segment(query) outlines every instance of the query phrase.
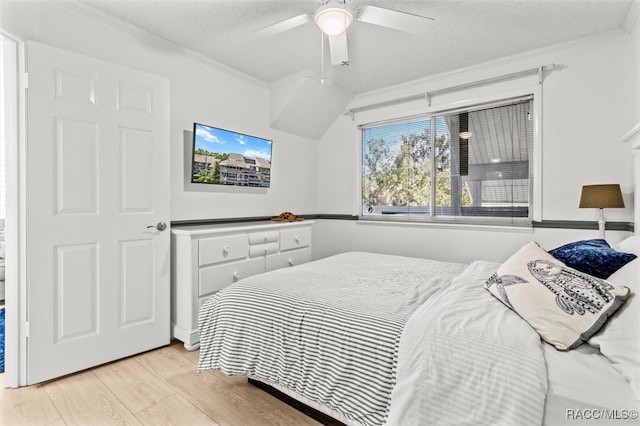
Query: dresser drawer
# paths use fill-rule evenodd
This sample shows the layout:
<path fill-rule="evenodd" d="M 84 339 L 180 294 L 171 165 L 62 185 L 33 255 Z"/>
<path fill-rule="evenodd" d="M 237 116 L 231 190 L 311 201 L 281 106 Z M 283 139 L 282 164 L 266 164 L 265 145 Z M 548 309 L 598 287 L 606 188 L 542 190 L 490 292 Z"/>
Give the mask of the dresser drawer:
<path fill-rule="evenodd" d="M 215 224 L 205 226 L 171 227 L 171 336 L 184 342 L 184 347 L 189 351 L 197 349 L 199 345 L 198 314 L 203 303 L 221 290 L 239 280 L 271 270 L 287 267 L 311 261 L 313 220 L 308 220 L 301 223 L 263 221 L 248 223 Z"/>
<path fill-rule="evenodd" d="M 299 228 L 295 229 L 290 229 L 282 230 L 280 236 L 280 250 L 283 251 L 291 250 L 310 246 L 311 242 L 311 228 Z"/>
<path fill-rule="evenodd" d="M 251 258 L 262 257 L 270 254 L 274 254 L 278 252 L 279 245 L 276 241 L 271 243 L 262 244 L 254 245 L 249 246 L 249 253 Z"/>
<path fill-rule="evenodd" d="M 233 283 L 241 279 L 264 272 L 265 270 L 265 263 L 263 257 L 249 260 L 221 265 L 202 268 L 199 271 L 199 296 L 203 296 L 208 295 L 220 290 Z"/>
<path fill-rule="evenodd" d="M 249 234 L 249 242 L 251 245 L 258 244 L 262 244 L 276 242 L 278 241 L 279 233 L 277 230 L 266 231 L 256 232 Z"/>
<path fill-rule="evenodd" d="M 247 258 L 249 245 L 247 235 L 239 235 L 220 237 L 206 238 L 199 240 L 199 266 Z"/>
<path fill-rule="evenodd" d="M 271 256 L 266 257 L 266 270 L 269 271 L 282 268 L 293 266 L 311 261 L 311 248 L 306 248 L 300 250 L 292 251 Z"/>

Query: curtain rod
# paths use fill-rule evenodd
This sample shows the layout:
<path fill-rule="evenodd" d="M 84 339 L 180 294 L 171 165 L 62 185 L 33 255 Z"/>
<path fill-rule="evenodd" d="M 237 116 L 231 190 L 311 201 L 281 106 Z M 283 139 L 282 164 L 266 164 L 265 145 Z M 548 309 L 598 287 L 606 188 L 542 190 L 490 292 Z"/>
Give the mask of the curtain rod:
<path fill-rule="evenodd" d="M 427 99 L 428 106 L 431 106 L 431 97 L 449 92 L 470 88 L 496 82 L 515 78 L 536 72 L 538 73 L 538 84 L 542 84 L 544 70 L 551 70 L 557 65 L 550 64 L 508 74 L 467 83 L 417 94 L 405 97 L 352 108 L 345 111 L 342 115 L 347 115 L 354 119 L 356 113 L 369 110 L 423 99 Z"/>

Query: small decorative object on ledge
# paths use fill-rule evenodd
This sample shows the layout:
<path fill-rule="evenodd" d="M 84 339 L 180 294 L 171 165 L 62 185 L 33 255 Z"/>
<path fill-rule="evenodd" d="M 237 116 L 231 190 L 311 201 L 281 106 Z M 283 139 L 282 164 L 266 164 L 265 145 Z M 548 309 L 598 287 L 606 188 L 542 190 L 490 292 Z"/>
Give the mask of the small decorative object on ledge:
<path fill-rule="evenodd" d="M 619 184 L 601 184 L 599 185 L 586 185 L 582 187 L 582 190 L 579 208 L 595 208 L 599 209 L 599 239 L 605 239 L 605 225 L 604 208 L 625 208 L 620 186 Z"/>
<path fill-rule="evenodd" d="M 305 219 L 304 218 L 296 216 L 296 215 L 290 212 L 283 212 L 277 216 L 271 218 L 272 221 L 290 221 L 288 222 L 302 221 Z"/>

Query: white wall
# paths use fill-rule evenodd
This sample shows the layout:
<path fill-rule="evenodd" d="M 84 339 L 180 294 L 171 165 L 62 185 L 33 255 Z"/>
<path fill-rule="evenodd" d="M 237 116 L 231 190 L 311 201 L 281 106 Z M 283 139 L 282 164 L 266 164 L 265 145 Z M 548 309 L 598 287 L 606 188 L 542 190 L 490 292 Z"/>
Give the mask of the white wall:
<path fill-rule="evenodd" d="M 87 9 L 77 5 L 73 8 L 49 1 L 0 1 L 0 28 L 24 41 L 32 40 L 125 66 L 168 77 L 171 85 L 171 189 L 172 208 L 170 221 L 182 220 L 275 215 L 286 210 L 301 214 L 316 213 L 315 184 L 315 141 L 274 130 L 269 127 L 269 94 L 267 85 L 247 77 L 225 71 L 224 67 L 177 53 L 162 42 L 136 35 L 134 30 L 123 24 L 128 31 L 115 27 L 106 19 L 96 19 L 82 12 Z M 205 187 L 203 191 L 193 191 L 193 185 L 184 185 L 184 131 L 191 131 L 194 121 L 271 139 L 273 140 L 273 166 L 271 187 L 267 190 L 252 190 L 237 188 Z"/>
<path fill-rule="evenodd" d="M 318 142 L 271 129 L 269 125 L 269 91 L 265 84 L 227 72 L 221 67 L 177 53 L 162 43 L 122 29 L 55 2 L 41 1 L 0 1 L 0 26 L 10 34 L 167 77 L 171 80 L 171 172 L 172 220 L 267 216 L 286 210 L 297 213 L 358 214 L 359 142 L 358 122 L 379 118 L 381 111 L 358 115 L 356 121 L 341 116 Z M 632 186 L 631 161 L 628 148 L 619 139 L 640 120 L 638 81 L 640 39 L 637 23 L 630 35 L 621 31 L 549 49 L 532 52 L 362 95 L 353 101 L 354 106 L 414 94 L 551 63 L 563 66 L 546 75 L 543 88 L 542 220 L 595 220 L 595 211 L 577 209 L 581 185 L 589 183 L 616 182 L 621 184 L 629 209 L 606 211 L 610 221 L 632 221 L 632 211 L 630 207 Z M 596 231 L 570 231 L 542 229 L 520 232 L 497 229 L 455 229 L 426 226 L 379 226 L 351 221 L 320 220 L 314 235 L 314 258 L 351 249 L 381 251 L 427 257 L 466 260 L 480 257 L 497 260 L 522 243 L 534 239 L 549 247 L 572 239 L 596 237 Z M 184 140 L 194 121 L 274 139 L 272 187 L 268 190 L 225 190 L 191 191 L 184 179 Z M 434 99 L 435 106 L 462 97 L 477 96 L 479 91 L 472 91 Z M 414 113 L 424 107 L 415 103 L 393 109 L 395 114 Z M 622 239 L 627 232 L 607 232 L 612 242 Z M 516 83 L 500 85 L 500 90 L 512 89 Z"/>
<path fill-rule="evenodd" d="M 627 29 L 631 32 L 632 42 L 632 47 L 629 54 L 632 65 L 631 74 L 637 77 L 631 81 L 629 90 L 638 95 L 633 98 L 635 103 L 632 110 L 635 114 L 634 116 L 636 124 L 640 124 L 640 0 L 635 0 L 632 5 L 626 25 Z"/>
<path fill-rule="evenodd" d="M 405 224 L 407 225 L 375 224 L 364 221 L 344 220 L 316 220 L 313 237 L 313 258 L 320 258 L 346 251 L 363 251 L 393 254 L 447 261 L 467 263 L 474 260 L 503 261 L 525 244 L 533 240 L 538 241 L 547 250 L 557 247 L 567 242 L 593 238 L 598 238 L 598 230 L 560 230 L 556 229 L 516 230 L 507 230 L 496 228 L 487 229 L 468 227 L 454 229 L 450 227 L 431 227 L 427 225 Z M 620 231 L 607 231 L 606 237 L 610 244 L 615 244 L 631 234 Z"/>
<path fill-rule="evenodd" d="M 620 183 L 628 208 L 606 210 L 609 221 L 633 221 L 633 188 L 632 159 L 629 147 L 621 142 L 621 137 L 637 124 L 640 114 L 637 66 L 638 28 L 632 34 L 620 30 L 603 35 L 521 55 L 363 95 L 355 99 L 352 105 L 359 106 L 431 91 L 549 64 L 560 65 L 550 72 L 546 72 L 542 92 L 542 194 L 541 220 L 596 220 L 596 210 L 578 208 L 581 186 L 585 184 Z M 320 257 L 346 250 L 371 250 L 425 257 L 466 261 L 476 258 L 500 260 L 527 241 L 536 240 L 548 248 L 576 239 L 597 237 L 597 231 L 545 229 L 518 231 L 495 228 L 444 228 L 432 226 L 375 225 L 352 221 L 320 221 L 314 245 L 314 257 Z M 318 143 L 318 204 L 320 213 L 359 214 L 359 169 L 359 132 L 355 125 L 387 118 L 413 114 L 429 109 L 424 100 L 377 111 L 358 113 L 354 122 L 348 117 L 339 118 Z M 449 102 L 456 102 L 487 95 L 492 91 L 507 92 L 531 85 L 532 76 L 483 88 L 459 92 L 433 99 L 434 108 Z M 607 231 L 607 237 L 613 244 L 630 233 Z"/>

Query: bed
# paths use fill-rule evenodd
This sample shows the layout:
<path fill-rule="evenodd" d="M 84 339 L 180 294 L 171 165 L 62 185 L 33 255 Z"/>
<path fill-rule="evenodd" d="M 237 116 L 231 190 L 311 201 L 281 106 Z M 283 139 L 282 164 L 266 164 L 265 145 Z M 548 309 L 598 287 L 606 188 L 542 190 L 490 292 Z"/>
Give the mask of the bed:
<path fill-rule="evenodd" d="M 363 252 L 344 253 L 297 266 L 243 279 L 216 294 L 203 305 L 198 316 L 201 342 L 198 371 L 219 370 L 230 375 L 240 375 L 267 386 L 327 416 L 335 424 L 358 425 L 450 425 L 473 424 L 510 425 L 571 424 L 582 419 L 597 424 L 640 424 L 640 345 L 639 340 L 640 304 L 635 296 L 640 287 L 640 237 L 634 235 L 611 249 L 602 239 L 578 243 L 605 245 L 611 253 L 629 255 L 606 280 L 569 267 L 535 243 L 529 243 L 503 264 L 479 261 L 463 264 Z M 534 275 L 541 267 L 526 261 L 531 258 L 539 261 L 546 256 L 564 266 L 558 278 L 526 289 L 527 285 L 511 282 L 527 264 Z M 583 321 L 590 313 L 579 314 L 580 305 L 598 312 L 588 324 Z M 539 313 L 542 302 L 531 305 L 531 300 L 549 296 L 552 301 Z M 588 292 L 580 293 L 585 279 L 594 284 Z M 567 276 L 579 281 L 571 290 L 567 285 Z"/>

